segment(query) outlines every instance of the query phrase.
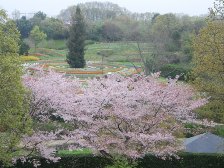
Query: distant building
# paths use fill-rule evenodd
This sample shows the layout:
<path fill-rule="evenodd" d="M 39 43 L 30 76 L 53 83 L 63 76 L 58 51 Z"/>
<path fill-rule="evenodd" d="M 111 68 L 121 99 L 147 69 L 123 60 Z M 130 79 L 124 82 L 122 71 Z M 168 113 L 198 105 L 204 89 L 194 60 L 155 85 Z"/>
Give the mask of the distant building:
<path fill-rule="evenodd" d="M 186 152 L 195 153 L 223 153 L 224 155 L 224 138 L 220 137 L 210 133 L 205 133 L 189 138 L 188 138 L 184 140 L 185 150 Z"/>

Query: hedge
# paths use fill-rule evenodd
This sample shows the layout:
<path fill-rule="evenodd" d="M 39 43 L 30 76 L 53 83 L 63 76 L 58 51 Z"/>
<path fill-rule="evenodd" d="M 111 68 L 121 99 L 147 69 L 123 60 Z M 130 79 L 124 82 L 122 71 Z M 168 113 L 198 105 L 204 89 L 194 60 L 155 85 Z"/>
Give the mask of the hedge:
<path fill-rule="evenodd" d="M 188 80 L 188 74 L 190 71 L 191 70 L 190 67 L 186 66 L 187 65 L 175 64 L 167 64 L 163 66 L 163 68 L 162 66 L 160 70 L 161 72 L 161 76 L 166 78 L 168 77 L 175 78 L 177 74 L 178 75 L 181 75 L 179 79 L 180 80 Z"/>
<path fill-rule="evenodd" d="M 107 166 L 105 165 L 112 164 L 112 161 L 106 158 L 101 157 L 97 156 L 86 155 L 84 156 L 65 156 L 61 157 L 60 161 L 55 163 L 51 161 L 47 160 L 43 158 L 32 158 L 39 160 L 41 165 L 37 167 L 40 168 L 103 168 Z M 33 159 L 31 159 L 24 163 L 20 162 L 22 161 L 17 161 L 17 163 L 15 166 L 9 167 L 4 167 L 0 165 L 0 168 L 34 168 L 33 164 L 30 162 L 29 161 Z"/>
<path fill-rule="evenodd" d="M 186 153 L 180 155 L 180 159 L 175 159 L 175 158 L 164 160 L 158 158 L 154 156 L 147 156 L 140 160 L 138 166 L 138 168 L 224 168 L 224 155 L 214 154 L 190 154 Z"/>
<path fill-rule="evenodd" d="M 224 168 L 224 155 L 212 154 L 191 154 L 185 153 L 180 155 L 180 159 L 173 158 L 167 160 L 163 160 L 154 156 L 148 155 L 143 158 L 144 159 L 140 159 L 137 161 L 138 165 L 137 168 Z M 40 159 L 41 165 L 39 168 L 104 168 L 108 165 L 112 165 L 112 160 L 107 158 L 105 158 L 98 156 L 84 155 L 86 156 L 63 156 L 60 162 L 55 163 L 51 162 L 48 163 L 45 159 Z M 18 162 L 13 168 L 33 168 L 32 164 L 27 162 L 25 163 Z"/>

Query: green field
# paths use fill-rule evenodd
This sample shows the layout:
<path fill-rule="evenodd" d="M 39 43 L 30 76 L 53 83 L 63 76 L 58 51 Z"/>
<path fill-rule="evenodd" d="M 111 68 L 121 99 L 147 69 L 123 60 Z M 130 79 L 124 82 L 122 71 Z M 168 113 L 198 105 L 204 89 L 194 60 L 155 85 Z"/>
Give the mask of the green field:
<path fill-rule="evenodd" d="M 85 58 L 87 63 L 86 67 L 82 69 L 78 69 L 70 68 L 66 61 L 66 56 L 68 51 L 66 47 L 66 42 L 57 40 L 51 40 L 47 41 L 41 42 L 35 52 L 32 47 L 29 54 L 39 58 L 39 61 L 26 61 L 32 63 L 36 62 L 42 65 L 46 68 L 50 67 L 55 70 L 60 72 L 64 72 L 68 74 L 74 74 L 78 77 L 82 78 L 93 77 L 97 75 L 100 75 L 109 73 L 118 72 L 124 75 L 129 75 L 141 71 L 142 64 L 137 43 L 131 42 L 97 43 L 97 42 L 86 45 Z M 145 58 L 150 56 L 152 52 L 152 44 L 148 43 L 140 43 L 140 49 L 142 54 Z M 136 71 L 136 67 L 138 68 Z"/>
<path fill-rule="evenodd" d="M 86 46 L 85 57 L 86 61 L 100 61 L 102 60 L 102 56 L 104 57 L 104 61 L 111 62 L 140 62 L 139 49 L 138 51 L 137 43 L 129 42 L 117 42 L 115 43 L 96 43 L 90 44 Z M 36 52 L 39 53 L 46 54 L 46 56 L 45 57 L 41 57 L 41 59 L 46 60 L 65 60 L 65 57 L 68 51 L 66 49 L 66 42 L 61 40 L 61 41 L 57 40 L 53 41 L 54 40 L 48 40 L 50 41 L 45 41 L 40 44 L 39 44 L 38 48 Z M 144 56 L 150 56 L 152 52 L 152 44 L 148 43 L 142 43 L 141 42 L 140 47 Z M 35 52 L 31 48 L 31 53 Z"/>

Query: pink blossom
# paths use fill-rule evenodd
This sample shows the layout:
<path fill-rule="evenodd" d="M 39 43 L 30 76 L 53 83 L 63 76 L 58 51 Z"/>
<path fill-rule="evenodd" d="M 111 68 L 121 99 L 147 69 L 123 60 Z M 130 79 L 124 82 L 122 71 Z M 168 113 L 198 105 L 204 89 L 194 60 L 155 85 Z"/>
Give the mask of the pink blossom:
<path fill-rule="evenodd" d="M 111 154 L 116 153 L 129 156 L 134 158 L 144 156 L 147 152 L 159 156 L 175 155 L 177 151 L 182 149 L 182 146 L 174 135 L 182 126 L 183 122 L 190 122 L 196 118 L 192 110 L 205 104 L 207 100 L 196 96 L 194 90 L 188 85 L 178 82 L 177 79 L 171 79 L 166 83 L 158 81 L 159 74 L 154 74 L 150 76 L 135 75 L 131 77 L 125 77 L 114 74 L 101 78 L 89 79 L 82 83 L 76 78 L 66 78 L 63 74 L 59 74 L 52 71 L 48 73 L 41 70 L 32 76 L 28 75 L 24 77 L 24 83 L 31 91 L 31 95 L 30 114 L 34 117 L 44 120 L 48 119 L 52 115 L 59 116 L 67 122 L 74 123 L 78 126 L 78 128 L 61 137 L 67 140 L 75 140 L 77 148 L 84 147 L 92 148 L 96 152 L 103 151 Z M 47 136 L 43 134 L 38 137 L 34 135 L 30 137 L 26 139 L 34 139 L 33 142 L 41 140 L 43 142 L 50 138 L 55 139 L 53 135 Z M 45 150 L 46 146 L 42 144 L 39 148 L 40 153 L 47 158 L 51 158 L 52 149 Z"/>

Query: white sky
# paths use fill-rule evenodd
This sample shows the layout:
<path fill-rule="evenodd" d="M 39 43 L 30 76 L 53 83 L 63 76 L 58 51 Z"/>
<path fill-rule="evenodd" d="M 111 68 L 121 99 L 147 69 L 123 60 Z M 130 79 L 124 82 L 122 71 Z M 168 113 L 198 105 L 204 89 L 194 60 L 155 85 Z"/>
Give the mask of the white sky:
<path fill-rule="evenodd" d="M 9 15 L 16 9 L 23 13 L 35 12 L 42 11 L 48 15 L 50 16 L 54 16 L 58 15 L 61 10 L 65 9 L 69 6 L 92 1 L 105 2 L 109 1 L 113 3 L 115 3 L 122 7 L 124 7 L 133 12 L 158 12 L 162 14 L 171 12 L 174 13 L 183 13 L 191 15 L 196 15 L 207 14 L 208 12 L 208 8 L 213 6 L 213 4 L 214 0 L 0 0 L 0 8 L 1 8 L 5 9 L 8 13 Z"/>

